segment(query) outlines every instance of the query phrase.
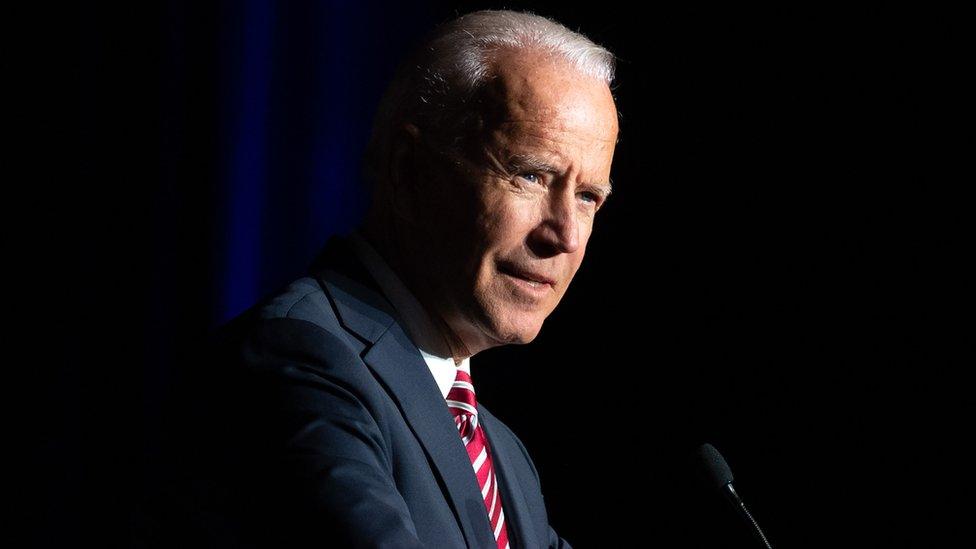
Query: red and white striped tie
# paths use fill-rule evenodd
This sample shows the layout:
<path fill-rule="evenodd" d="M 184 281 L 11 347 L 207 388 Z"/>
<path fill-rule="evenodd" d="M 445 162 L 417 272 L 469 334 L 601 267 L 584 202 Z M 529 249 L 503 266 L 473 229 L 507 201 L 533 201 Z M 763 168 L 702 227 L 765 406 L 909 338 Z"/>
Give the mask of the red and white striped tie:
<path fill-rule="evenodd" d="M 471 461 L 483 496 L 491 527 L 499 549 L 509 549 L 509 543 L 498 483 L 494 473 L 490 451 L 486 437 L 478 419 L 475 394 L 470 375 L 458 367 L 455 381 L 447 397 L 447 402 Z"/>

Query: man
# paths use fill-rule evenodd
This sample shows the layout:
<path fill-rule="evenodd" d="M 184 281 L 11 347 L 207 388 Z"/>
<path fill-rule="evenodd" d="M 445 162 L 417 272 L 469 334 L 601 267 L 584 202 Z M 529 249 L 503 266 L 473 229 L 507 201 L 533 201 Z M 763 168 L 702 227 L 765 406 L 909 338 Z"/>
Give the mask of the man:
<path fill-rule="evenodd" d="M 308 274 L 231 322 L 221 333 L 218 358 L 230 368 L 220 377 L 226 399 L 209 401 L 226 457 L 213 464 L 239 513 L 229 522 L 202 526 L 213 539 L 240 530 L 232 544 L 316 544 L 371 547 L 569 547 L 549 525 L 537 472 L 524 446 L 508 428 L 477 401 L 470 357 L 490 347 L 532 341 L 567 289 L 581 263 L 596 215 L 610 193 L 610 168 L 619 125 L 612 95 L 613 55 L 565 27 L 536 15 L 503 11 L 484 11 L 465 15 L 438 28 L 418 51 L 403 63 L 379 109 L 364 168 L 373 185 L 373 206 L 360 230 L 330 239 Z"/>

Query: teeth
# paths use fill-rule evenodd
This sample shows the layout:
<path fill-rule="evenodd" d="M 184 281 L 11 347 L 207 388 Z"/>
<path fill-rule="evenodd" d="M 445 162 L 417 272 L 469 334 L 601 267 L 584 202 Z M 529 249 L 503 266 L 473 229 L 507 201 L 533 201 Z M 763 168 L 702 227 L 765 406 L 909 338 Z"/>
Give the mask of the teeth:
<path fill-rule="evenodd" d="M 534 287 L 538 287 L 541 286 L 542 283 L 530 280 L 527 280 L 530 286 Z"/>

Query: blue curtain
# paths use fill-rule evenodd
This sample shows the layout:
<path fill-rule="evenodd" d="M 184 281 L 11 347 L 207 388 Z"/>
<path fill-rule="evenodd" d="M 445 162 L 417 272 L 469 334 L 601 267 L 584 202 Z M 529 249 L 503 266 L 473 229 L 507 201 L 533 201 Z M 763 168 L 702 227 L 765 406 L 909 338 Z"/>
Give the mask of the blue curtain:
<path fill-rule="evenodd" d="M 368 138 L 375 105 L 399 58 L 392 52 L 401 52 L 419 33 L 433 24 L 432 16 L 422 7 L 380 2 L 278 2 L 270 0 L 221 3 L 217 19 L 216 116 L 217 189 L 214 207 L 214 246 L 212 324 L 220 323 L 238 314 L 266 293 L 300 273 L 330 234 L 347 231 L 356 225 L 367 207 L 367 195 L 359 177 L 359 162 Z"/>

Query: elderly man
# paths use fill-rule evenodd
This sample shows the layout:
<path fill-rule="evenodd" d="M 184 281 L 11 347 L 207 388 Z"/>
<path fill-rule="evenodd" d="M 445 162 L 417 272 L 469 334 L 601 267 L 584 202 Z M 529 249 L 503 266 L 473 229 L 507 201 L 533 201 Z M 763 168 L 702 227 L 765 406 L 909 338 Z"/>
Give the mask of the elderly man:
<path fill-rule="evenodd" d="M 481 11 L 444 23 L 399 69 L 379 109 L 364 166 L 373 189 L 373 205 L 359 231 L 330 239 L 308 274 L 230 322 L 221 333 L 219 356 L 229 367 L 231 402 L 219 405 L 229 458 L 218 466 L 221 478 L 236 487 L 234 505 L 248 517 L 236 525 L 249 531 L 233 543 L 298 543 L 371 547 L 569 547 L 549 525 L 538 474 L 519 438 L 477 401 L 470 357 L 493 346 L 531 342 L 565 293 L 579 267 L 598 211 L 611 193 L 609 177 L 619 127 L 610 84 L 613 77 L 613 55 L 582 36 L 542 16 L 506 11 Z"/>

